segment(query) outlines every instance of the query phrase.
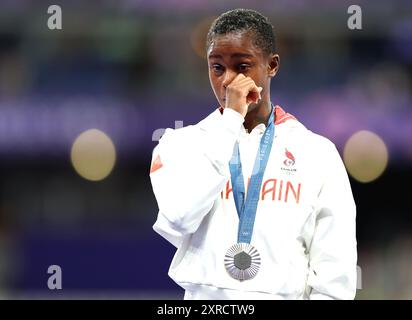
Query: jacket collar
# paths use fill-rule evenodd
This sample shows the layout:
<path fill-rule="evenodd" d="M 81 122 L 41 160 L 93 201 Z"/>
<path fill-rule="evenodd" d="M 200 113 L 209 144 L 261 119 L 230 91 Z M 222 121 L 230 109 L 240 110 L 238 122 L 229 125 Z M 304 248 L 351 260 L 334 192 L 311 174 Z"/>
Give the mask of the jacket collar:
<path fill-rule="evenodd" d="M 277 105 L 275 107 L 275 115 L 274 122 L 275 120 L 275 125 L 278 125 L 283 123 L 289 120 L 297 120 L 292 114 L 285 112 L 281 106 Z M 221 114 L 223 114 L 224 107 L 220 107 L 218 108 Z"/>

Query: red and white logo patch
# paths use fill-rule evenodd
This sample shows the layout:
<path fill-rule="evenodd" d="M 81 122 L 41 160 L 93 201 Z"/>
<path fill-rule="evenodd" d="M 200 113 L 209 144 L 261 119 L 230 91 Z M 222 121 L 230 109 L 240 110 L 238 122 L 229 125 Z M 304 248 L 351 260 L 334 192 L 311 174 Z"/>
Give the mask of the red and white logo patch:
<path fill-rule="evenodd" d="M 286 158 L 283 163 L 287 167 L 293 166 L 295 163 L 295 158 L 293 154 L 289 151 L 286 148 L 285 150 L 285 154 Z"/>

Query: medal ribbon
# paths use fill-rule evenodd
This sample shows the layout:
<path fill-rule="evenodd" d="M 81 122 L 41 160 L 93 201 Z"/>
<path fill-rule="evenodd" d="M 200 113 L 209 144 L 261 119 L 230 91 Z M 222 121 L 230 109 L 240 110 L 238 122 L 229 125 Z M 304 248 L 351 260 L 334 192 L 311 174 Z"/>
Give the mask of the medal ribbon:
<path fill-rule="evenodd" d="M 273 142 L 275 129 L 274 120 L 274 113 L 275 109 L 272 104 L 272 110 L 264 133 L 261 139 L 257 155 L 255 161 L 247 195 L 245 201 L 245 192 L 243 175 L 238 142 L 237 141 L 234 147 L 234 151 L 231 159 L 229 165 L 231 176 L 232 189 L 236 208 L 239 217 L 238 238 L 238 243 L 250 243 L 252 236 L 254 224 L 259 198 L 262 181 L 270 153 Z"/>

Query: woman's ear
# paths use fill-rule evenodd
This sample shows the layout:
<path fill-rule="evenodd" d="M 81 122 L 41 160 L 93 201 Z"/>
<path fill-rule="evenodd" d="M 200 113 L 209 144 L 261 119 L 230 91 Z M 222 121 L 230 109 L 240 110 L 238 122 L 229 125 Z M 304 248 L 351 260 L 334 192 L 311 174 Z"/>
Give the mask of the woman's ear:
<path fill-rule="evenodd" d="M 268 67 L 268 76 L 270 77 L 274 77 L 277 73 L 279 68 L 280 58 L 278 54 L 272 54 L 269 56 Z"/>

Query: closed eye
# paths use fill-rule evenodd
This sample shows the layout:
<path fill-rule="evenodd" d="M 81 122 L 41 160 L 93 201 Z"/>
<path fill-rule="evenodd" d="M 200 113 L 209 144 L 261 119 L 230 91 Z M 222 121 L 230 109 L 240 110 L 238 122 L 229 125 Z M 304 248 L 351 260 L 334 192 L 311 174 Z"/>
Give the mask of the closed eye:
<path fill-rule="evenodd" d="M 214 64 L 210 66 L 212 67 L 211 68 L 215 71 L 222 71 L 223 69 L 224 68 L 220 65 L 218 64 Z"/>
<path fill-rule="evenodd" d="M 214 73 L 218 74 L 222 74 L 224 70 L 223 66 L 222 66 L 219 64 L 213 64 L 211 65 L 211 69 L 212 69 Z"/>
<path fill-rule="evenodd" d="M 239 71 L 242 72 L 248 71 L 251 66 L 248 64 L 243 63 L 239 65 L 238 68 Z"/>

